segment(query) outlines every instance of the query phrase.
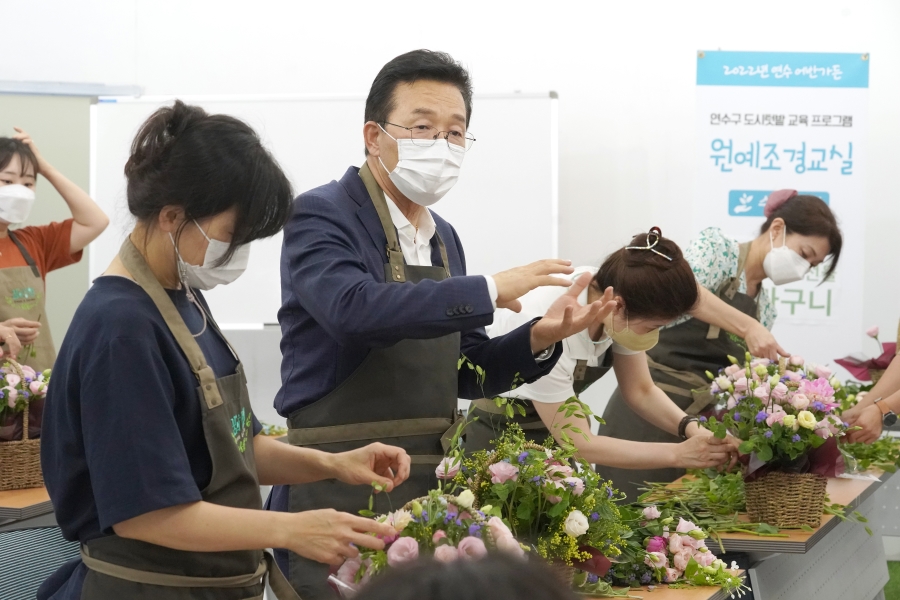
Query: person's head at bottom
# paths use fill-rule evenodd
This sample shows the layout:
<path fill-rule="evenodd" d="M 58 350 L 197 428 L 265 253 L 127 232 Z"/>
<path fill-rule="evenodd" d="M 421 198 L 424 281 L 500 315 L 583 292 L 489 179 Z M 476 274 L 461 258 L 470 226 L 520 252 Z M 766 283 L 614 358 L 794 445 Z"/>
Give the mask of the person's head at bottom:
<path fill-rule="evenodd" d="M 462 560 L 446 563 L 429 560 L 419 560 L 392 570 L 383 576 L 375 579 L 354 596 L 354 600 L 518 600 L 526 599 L 541 600 L 575 600 L 575 596 L 556 574 L 536 560 L 527 562 L 501 554 L 492 554 L 481 559 L 472 561 Z"/>

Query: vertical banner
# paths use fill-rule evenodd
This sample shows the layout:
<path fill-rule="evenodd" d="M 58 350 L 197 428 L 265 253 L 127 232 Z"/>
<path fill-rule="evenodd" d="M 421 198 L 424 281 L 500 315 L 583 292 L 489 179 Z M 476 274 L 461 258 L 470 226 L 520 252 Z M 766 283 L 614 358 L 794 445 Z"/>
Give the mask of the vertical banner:
<path fill-rule="evenodd" d="M 775 287 L 767 279 L 762 293 L 769 294 L 779 314 L 773 332 L 784 349 L 822 365 L 861 349 L 863 323 L 864 179 L 869 59 L 868 54 L 699 51 L 697 62 L 698 132 L 698 191 L 694 204 L 694 223 L 697 231 L 714 225 L 743 242 L 758 237 L 769 192 L 787 188 L 821 197 L 835 212 L 845 238 L 837 272 L 823 282 L 828 263 L 812 270 L 803 281 Z"/>

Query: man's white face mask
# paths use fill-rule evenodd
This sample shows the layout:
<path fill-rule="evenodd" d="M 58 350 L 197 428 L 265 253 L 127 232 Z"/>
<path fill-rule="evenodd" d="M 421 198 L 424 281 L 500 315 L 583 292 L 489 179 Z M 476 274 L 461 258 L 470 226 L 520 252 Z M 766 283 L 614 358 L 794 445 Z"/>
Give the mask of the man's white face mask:
<path fill-rule="evenodd" d="M 410 138 L 395 138 L 379 125 L 386 134 L 398 143 L 398 163 L 392 172 L 388 170 L 379 156 L 379 161 L 400 193 L 413 202 L 422 206 L 431 206 L 440 200 L 457 182 L 465 155 L 465 149 L 453 150 L 447 141 L 439 139 L 429 146 L 418 145 Z"/>

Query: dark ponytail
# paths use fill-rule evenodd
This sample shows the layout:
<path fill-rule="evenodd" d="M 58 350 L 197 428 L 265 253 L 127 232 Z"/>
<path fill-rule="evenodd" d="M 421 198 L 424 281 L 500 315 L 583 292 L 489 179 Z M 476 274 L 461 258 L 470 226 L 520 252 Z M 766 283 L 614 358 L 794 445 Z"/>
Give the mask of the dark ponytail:
<path fill-rule="evenodd" d="M 142 125 L 132 144 L 130 157 L 125 166 L 129 210 L 141 223 L 153 223 L 166 205 L 183 206 L 187 222 L 214 216 L 236 207 L 235 229 L 229 251 L 222 261 L 227 261 L 236 247 L 277 233 L 284 227 L 290 215 L 292 203 L 292 192 L 290 184 L 277 162 L 263 146 L 255 131 L 241 120 L 225 115 L 209 115 L 202 109 L 176 100 L 173 106 L 159 109 Z"/>
<path fill-rule="evenodd" d="M 818 197 L 810 195 L 794 195 L 783 201 L 773 210 L 766 212 L 767 219 L 760 229 L 761 235 L 769 231 L 773 221 L 779 217 L 783 219 L 788 233 L 795 233 L 806 236 L 825 238 L 828 242 L 831 258 L 829 268 L 823 279 L 827 279 L 836 269 L 842 249 L 842 234 L 836 219 L 832 211 L 824 201 Z"/>
<path fill-rule="evenodd" d="M 28 145 L 21 141 L 13 138 L 0 137 L 0 171 L 4 170 L 10 163 L 15 155 L 19 155 L 21 166 L 20 176 L 24 176 L 29 174 L 27 168 L 30 165 L 32 169 L 31 173 L 36 177 L 38 173 L 38 161 L 34 154 Z"/>
<path fill-rule="evenodd" d="M 635 318 L 672 320 L 688 312 L 697 304 L 699 297 L 698 285 L 692 270 L 678 245 L 672 240 L 662 237 L 659 228 L 653 228 L 650 232 L 636 235 L 627 246 L 610 254 L 604 261 L 593 280 L 600 291 L 612 286 L 616 295 L 623 297 L 627 316 Z"/>

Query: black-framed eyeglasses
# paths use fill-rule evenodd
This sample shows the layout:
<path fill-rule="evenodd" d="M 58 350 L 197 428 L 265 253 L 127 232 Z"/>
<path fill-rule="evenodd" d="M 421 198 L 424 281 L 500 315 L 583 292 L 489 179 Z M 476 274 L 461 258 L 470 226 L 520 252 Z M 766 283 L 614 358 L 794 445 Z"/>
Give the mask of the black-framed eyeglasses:
<path fill-rule="evenodd" d="M 418 125 L 410 127 L 383 121 L 381 125 L 389 125 L 407 130 L 414 145 L 426 147 L 433 146 L 438 139 L 442 138 L 446 140 L 451 150 L 458 152 L 467 152 L 476 140 L 473 136 L 456 131 L 441 131 L 433 127 L 426 125 Z"/>

